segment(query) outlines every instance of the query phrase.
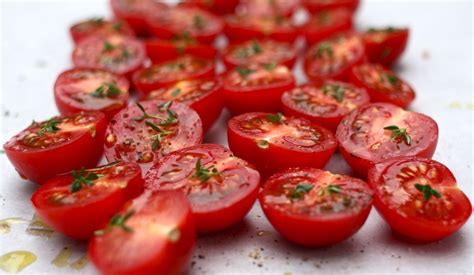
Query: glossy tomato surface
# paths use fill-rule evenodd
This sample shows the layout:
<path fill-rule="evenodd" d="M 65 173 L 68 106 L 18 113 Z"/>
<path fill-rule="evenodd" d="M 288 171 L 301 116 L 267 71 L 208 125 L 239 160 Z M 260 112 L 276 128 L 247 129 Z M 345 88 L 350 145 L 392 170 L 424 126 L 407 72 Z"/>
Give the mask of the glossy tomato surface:
<path fill-rule="evenodd" d="M 104 70 L 98 69 L 71 69 L 60 74 L 56 80 L 54 87 L 54 94 L 56 105 L 61 114 L 71 114 L 83 111 L 100 111 L 104 113 L 108 119 L 109 119 L 128 104 L 129 92 L 129 82 L 125 77 L 119 76 Z"/>
<path fill-rule="evenodd" d="M 371 210 L 373 193 L 367 184 L 362 180 L 343 175 L 339 175 L 313 168 L 293 168 L 271 176 L 265 183 L 259 197 L 260 204 L 266 216 L 277 231 L 287 239 L 300 245 L 308 247 L 315 247 L 331 245 L 341 242 L 356 233 L 365 222 Z"/>
<path fill-rule="evenodd" d="M 396 62 L 404 51 L 408 42 L 409 34 L 409 28 L 399 28 L 387 27 L 389 28 L 376 29 L 372 28 L 362 34 L 366 52 L 369 62 L 381 64 L 385 66 L 390 66 Z"/>
<path fill-rule="evenodd" d="M 196 236 L 191 209 L 184 195 L 179 192 L 171 191 L 162 191 L 154 194 L 146 193 L 126 205 L 123 210 L 115 215 L 104 229 L 98 232 L 95 237 L 90 240 L 88 251 L 88 255 L 95 266 L 102 274 L 109 275 L 161 274 L 165 275 L 172 274 L 182 274 L 186 271 L 195 243 Z"/>
<path fill-rule="evenodd" d="M 358 8 L 360 1 L 361 0 L 302 0 L 303 6 L 311 13 L 316 13 L 325 10 L 330 10 L 334 9 L 345 8 L 353 12 Z"/>
<path fill-rule="evenodd" d="M 303 117 L 308 119 L 318 125 L 323 126 L 335 132 L 338 125 L 343 118 L 345 116 L 353 110 L 359 107 L 369 103 L 370 99 L 368 93 L 363 89 L 349 83 L 329 81 L 320 86 L 309 84 L 304 85 L 285 92 L 282 96 L 283 113 L 288 116 Z"/>
<path fill-rule="evenodd" d="M 257 16 L 289 16 L 293 15 L 298 8 L 300 4 L 300 0 L 270 0 L 272 1 L 264 0 L 242 0 L 240 5 L 238 6 L 237 11 L 238 14 L 247 14 Z"/>
<path fill-rule="evenodd" d="M 240 222 L 251 208 L 257 198 L 260 180 L 259 174 L 255 169 L 251 168 L 247 162 L 234 156 L 232 152 L 220 145 L 212 144 L 204 144 L 183 149 L 170 154 L 156 163 L 148 172 L 145 177 L 145 189 L 150 191 L 173 190 L 180 190 L 186 195 L 191 204 L 197 230 L 201 233 L 213 232 L 225 229 Z"/>
<path fill-rule="evenodd" d="M 159 100 L 151 100 L 141 102 L 122 110 L 113 117 L 108 126 L 105 137 L 105 155 L 108 161 L 120 160 L 138 163 L 141 167 L 144 173 L 153 163 L 169 153 L 183 148 L 201 143 L 203 137 L 202 124 L 198 114 L 186 105 L 181 103 Z"/>
<path fill-rule="evenodd" d="M 280 114 L 260 113 L 247 113 L 229 119 L 227 131 L 228 141 L 230 148 L 235 155 L 244 159 L 255 165 L 262 175 L 266 177 L 281 170 L 291 167 L 311 167 L 320 168 L 324 167 L 337 148 L 337 142 L 333 133 L 325 128 L 318 126 L 303 118 L 289 118 L 285 117 Z"/>
<path fill-rule="evenodd" d="M 122 208 L 125 202 L 139 195 L 143 190 L 143 181 L 140 168 L 137 164 L 120 162 L 92 169 L 82 169 L 50 179 L 33 194 L 32 202 L 38 216 L 51 227 L 55 230 L 69 237 L 86 240 L 92 236 L 95 230 L 99 229 L 117 212 Z"/>
<path fill-rule="evenodd" d="M 336 135 L 339 142 L 339 147 L 342 154 L 348 163 L 357 174 L 366 177 L 368 169 L 376 163 L 389 159 L 404 156 L 417 156 L 430 158 L 434 154 L 438 139 L 438 124 L 431 118 L 422 114 L 403 110 L 403 109 L 394 105 L 386 103 L 372 103 L 359 108 L 355 110 L 342 120 L 337 129 Z"/>
<path fill-rule="evenodd" d="M 342 8 L 341 9 L 329 10 L 324 10 L 311 15 L 307 23 L 302 26 L 302 32 L 306 40 L 306 43 L 311 46 L 315 43 L 319 42 L 330 37 L 335 34 L 344 32 L 352 30 L 353 24 L 352 14 L 350 10 Z"/>
<path fill-rule="evenodd" d="M 166 61 L 175 59 L 180 56 L 188 54 L 204 58 L 215 59 L 217 54 L 217 50 L 210 45 L 198 43 L 195 39 L 189 36 L 181 36 L 181 37 L 169 40 L 149 39 L 144 41 L 148 57 L 151 59 L 152 63 L 160 63 Z"/>
<path fill-rule="evenodd" d="M 455 177 L 447 167 L 440 163 L 430 159 L 415 157 L 404 157 L 392 159 L 376 164 L 369 172 L 368 180 L 375 193 L 374 203 L 377 210 L 397 235 L 408 241 L 421 243 L 437 241 L 447 237 L 459 230 L 469 218 L 472 213 L 472 207 L 468 198 L 457 186 Z"/>
<path fill-rule="evenodd" d="M 187 4 L 195 5 L 203 9 L 205 9 L 217 14 L 221 15 L 222 14 L 226 14 L 233 13 L 237 5 L 239 4 L 240 0 L 211 0 L 213 1 L 205 0 L 187 0 L 186 3 Z"/>
<path fill-rule="evenodd" d="M 232 70 L 228 71 L 223 78 L 223 92 L 226 106 L 232 114 L 238 114 L 255 111 L 262 111 L 275 112 L 281 109 L 280 100 L 282 93 L 295 87 L 295 79 L 290 69 L 283 65 L 267 64 L 252 64 L 247 66 L 238 66 Z"/>
<path fill-rule="evenodd" d="M 13 137 L 3 145 L 4 150 L 7 156 L 15 168 L 23 178 L 28 179 L 38 184 L 42 184 L 47 180 L 61 173 L 65 173 L 75 169 L 94 167 L 102 156 L 103 150 L 103 140 L 107 122 L 104 114 L 99 112 L 93 112 L 89 113 L 79 113 L 71 115 L 53 117 L 46 121 L 38 122 L 33 121 L 31 125 Z"/>
<path fill-rule="evenodd" d="M 134 36 L 134 32 L 127 23 L 121 21 L 115 20 L 106 20 L 100 17 L 96 17 L 76 23 L 70 27 L 70 32 L 71 36 L 74 42 L 77 43 L 83 39 L 92 36 L 101 36 L 106 37 L 110 35 L 115 35 Z"/>

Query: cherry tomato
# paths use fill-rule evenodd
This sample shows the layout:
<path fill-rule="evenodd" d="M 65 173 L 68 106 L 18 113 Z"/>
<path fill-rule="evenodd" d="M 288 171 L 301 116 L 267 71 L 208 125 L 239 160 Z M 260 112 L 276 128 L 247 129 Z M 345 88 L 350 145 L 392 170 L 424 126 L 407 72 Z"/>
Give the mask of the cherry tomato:
<path fill-rule="evenodd" d="M 115 115 L 109 123 L 105 137 L 105 154 L 108 161 L 123 160 L 138 163 L 141 167 L 144 173 L 153 163 L 169 153 L 183 148 L 201 143 L 203 136 L 201 121 L 197 113 L 182 103 L 158 100 L 142 101 L 135 105 L 124 109 Z"/>
<path fill-rule="evenodd" d="M 288 43 L 269 40 L 250 40 L 243 43 L 231 45 L 224 50 L 222 54 L 224 62 L 227 68 L 233 68 L 240 65 L 246 65 L 250 63 L 261 63 L 268 64 L 272 63 L 281 64 L 291 68 L 295 64 L 297 56 L 297 51 Z"/>
<path fill-rule="evenodd" d="M 287 239 L 300 245 L 308 247 L 315 247 L 332 245 L 344 241 L 357 232 L 365 222 L 372 208 L 373 194 L 368 185 L 362 180 L 343 175 L 339 175 L 313 168 L 291 168 L 269 178 L 265 183 L 259 197 L 259 201 L 266 216 L 275 229 Z"/>
<path fill-rule="evenodd" d="M 415 93 L 411 86 L 393 72 L 385 68 L 379 64 L 370 64 L 366 63 L 353 67 L 350 76 L 350 81 L 354 84 L 367 90 L 370 96 L 371 102 L 388 102 L 399 106 L 405 109 L 415 98 Z"/>
<path fill-rule="evenodd" d="M 137 70 L 142 67 L 146 57 L 146 52 L 143 43 L 138 40 L 131 37 L 117 36 L 101 37 L 93 36 L 82 40 L 76 47 L 73 52 L 72 58 L 75 66 L 81 68 L 91 68 L 108 70 L 113 73 L 126 76 L 128 79 Z"/>
<path fill-rule="evenodd" d="M 127 204 L 121 212 L 117 213 L 103 230 L 97 232 L 95 237 L 89 242 L 88 255 L 95 266 L 102 274 L 109 275 L 162 274 L 182 274 L 186 269 L 192 254 L 196 239 L 191 210 L 185 196 L 179 192 L 171 191 L 164 191 L 153 194 L 147 193 Z"/>
<path fill-rule="evenodd" d="M 71 37 L 76 44 L 86 37 L 95 36 L 101 36 L 106 37 L 110 35 L 115 35 L 134 36 L 133 30 L 124 22 L 116 20 L 111 21 L 105 20 L 100 17 L 96 17 L 98 18 L 93 18 L 83 21 L 77 23 L 70 27 L 70 31 Z"/>
<path fill-rule="evenodd" d="M 416 157 L 393 158 L 377 164 L 369 171 L 369 183 L 375 192 L 374 204 L 378 211 L 396 234 L 406 241 L 422 243 L 437 241 L 447 237 L 459 230 L 469 218 L 472 212 L 472 207 L 468 198 L 457 186 L 455 177 L 447 167 L 434 160 Z"/>
<path fill-rule="evenodd" d="M 262 111 L 275 112 L 280 110 L 280 100 L 282 93 L 295 87 L 295 80 L 291 70 L 282 65 L 277 65 L 273 64 L 252 64 L 248 66 L 239 66 L 225 74 L 223 81 L 223 92 L 226 106 L 232 114 L 239 114 L 254 111 Z"/>
<path fill-rule="evenodd" d="M 288 118 L 281 115 L 281 113 L 274 114 L 266 113 L 247 113 L 229 119 L 227 131 L 228 141 L 230 148 L 235 155 L 244 159 L 255 165 L 261 174 L 265 177 L 284 169 L 291 167 L 311 167 L 320 168 L 324 167 L 337 148 L 337 142 L 333 133 L 322 127 L 318 126 L 303 118 Z"/>
<path fill-rule="evenodd" d="M 343 9 L 328 10 L 324 10 L 312 15 L 306 24 L 302 26 L 302 31 L 308 45 L 312 45 L 325 39 L 327 39 L 336 34 L 352 30 L 353 24 L 352 14 L 349 10 L 342 8 Z"/>
<path fill-rule="evenodd" d="M 129 96 L 128 92 L 129 88 L 129 81 L 125 78 L 100 69 L 72 69 L 64 72 L 59 75 L 55 83 L 54 89 L 56 105 L 61 114 L 71 114 L 83 111 L 103 111 L 108 119 L 112 118 L 116 113 L 127 106 Z"/>
<path fill-rule="evenodd" d="M 325 10 L 330 10 L 342 8 L 345 8 L 353 12 L 356 10 L 359 5 L 360 0 L 303 0 L 303 4 L 306 9 L 311 13 L 316 13 Z"/>
<path fill-rule="evenodd" d="M 58 116 L 42 122 L 33 122 L 30 126 L 13 137 L 3 145 L 4 150 L 7 156 L 15 168 L 22 177 L 39 184 L 43 184 L 47 180 L 58 174 L 68 172 L 74 169 L 79 169 L 83 166 L 87 168 L 94 167 L 102 156 L 104 134 L 107 122 L 103 113 L 97 112 L 90 113 L 79 113 L 67 116 Z"/>
<path fill-rule="evenodd" d="M 184 80 L 169 86 L 152 91 L 144 97 L 144 100 L 156 99 L 169 100 L 177 102 L 181 102 L 189 106 L 198 113 L 202 121 L 203 129 L 205 133 L 219 117 L 224 106 L 224 102 L 222 92 L 222 83 L 220 79 L 195 79 L 193 80 Z"/>
<path fill-rule="evenodd" d="M 31 200 L 39 217 L 55 230 L 67 236 L 78 239 L 88 239 L 93 235 L 94 231 L 100 228 L 117 212 L 121 209 L 125 202 L 139 195 L 143 190 L 143 181 L 140 168 L 136 163 L 112 163 L 107 165 L 93 169 L 81 169 L 65 175 L 57 176 L 49 180 L 34 193 Z"/>
<path fill-rule="evenodd" d="M 195 5 L 203 9 L 205 9 L 217 14 L 228 14 L 233 13 L 237 5 L 239 4 L 240 0 L 191 0 L 187 0 L 185 4 Z"/>
<path fill-rule="evenodd" d="M 399 156 L 417 156 L 430 158 L 434 153 L 436 148 L 438 137 L 438 127 L 436 122 L 431 118 L 425 115 L 413 112 L 406 111 L 394 105 L 386 103 L 372 103 L 359 108 L 355 110 L 342 120 L 337 129 L 336 135 L 339 142 L 339 147 L 342 154 L 348 163 L 356 173 L 362 176 L 366 176 L 369 168 L 376 163 Z"/>
<path fill-rule="evenodd" d="M 352 67 L 365 61 L 364 46 L 359 36 L 352 33 L 347 33 L 334 36 L 327 40 L 322 41 L 309 48 L 305 56 L 304 63 L 304 70 L 308 78 L 316 83 L 320 83 L 325 80 L 330 79 L 340 80 L 344 81 L 348 79 L 349 74 Z"/>
<path fill-rule="evenodd" d="M 182 80 L 196 79 L 210 77 L 214 76 L 215 72 L 215 68 L 213 60 L 190 55 L 184 55 L 175 59 L 152 65 L 148 68 L 144 68 L 136 72 L 133 77 L 133 82 L 135 86 L 141 94 L 146 94 L 153 90 L 173 84 Z"/>
<path fill-rule="evenodd" d="M 238 14 L 247 14 L 257 16 L 278 16 L 276 15 L 285 16 L 291 16 L 299 8 L 300 0 L 247 0 L 243 0 L 238 8 Z"/>
<path fill-rule="evenodd" d="M 373 63 L 378 63 L 385 66 L 389 66 L 396 62 L 405 49 L 408 41 L 409 33 L 409 28 L 397 28 L 389 27 L 384 29 L 376 29 L 372 28 L 362 34 L 362 38 L 364 43 L 368 60 Z"/>
<path fill-rule="evenodd" d="M 353 110 L 359 107 L 369 103 L 370 99 L 368 94 L 364 89 L 358 88 L 351 84 L 340 82 L 330 81 L 319 87 L 309 84 L 295 88 L 284 93 L 282 97 L 282 102 L 284 114 L 288 116 L 304 117 L 316 124 L 323 126 L 335 132 L 338 125 L 343 118 L 345 116 Z"/>
<path fill-rule="evenodd" d="M 148 56 L 153 63 L 160 63 L 166 61 L 175 59 L 182 55 L 188 54 L 204 58 L 211 59 L 215 59 L 217 55 L 217 50 L 210 45 L 197 43 L 197 41 L 191 37 L 186 36 L 182 38 L 178 38 L 170 40 L 163 40 L 155 39 L 145 40 L 145 45 Z"/>

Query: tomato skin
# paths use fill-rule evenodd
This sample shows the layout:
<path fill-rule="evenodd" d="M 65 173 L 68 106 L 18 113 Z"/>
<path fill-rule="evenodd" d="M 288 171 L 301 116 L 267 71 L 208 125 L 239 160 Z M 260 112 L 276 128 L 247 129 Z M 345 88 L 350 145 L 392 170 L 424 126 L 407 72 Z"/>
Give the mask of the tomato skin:
<path fill-rule="evenodd" d="M 47 180 L 59 174 L 68 172 L 75 169 L 77 170 L 83 167 L 88 168 L 93 167 L 98 163 L 102 156 L 103 150 L 103 140 L 107 123 L 106 119 L 104 114 L 99 112 L 92 112 L 88 113 L 83 113 L 67 116 L 61 116 L 58 118 L 69 117 L 75 117 L 82 115 L 93 117 L 94 121 L 92 128 L 96 130 L 84 130 L 80 135 L 76 135 L 73 139 L 59 145 L 43 149 L 35 150 L 23 149 L 19 150 L 15 148 L 25 132 L 29 127 L 13 137 L 3 145 L 4 150 L 10 161 L 21 176 L 34 182 L 41 185 Z"/>
<path fill-rule="evenodd" d="M 105 37 L 109 35 L 116 35 L 133 36 L 135 35 L 132 29 L 127 23 L 115 20 L 111 21 L 100 19 L 90 19 L 83 21 L 79 22 L 71 26 L 69 31 L 74 43 L 78 43 L 85 38 L 92 36 L 101 36 Z"/>
<path fill-rule="evenodd" d="M 122 216 L 133 209 L 134 213 L 126 224 L 132 228 L 134 232 L 126 232 L 119 228 L 113 229 L 103 235 L 93 237 L 89 243 L 88 254 L 95 267 L 103 274 L 113 274 L 128 275 L 141 274 L 148 275 L 155 274 L 174 275 L 181 274 L 186 270 L 194 249 L 196 240 L 196 234 L 191 209 L 184 195 L 179 192 L 171 191 L 161 191 L 153 194 L 146 193 L 127 204 L 121 212 Z M 165 228 L 170 230 L 170 225 L 174 226 L 171 231 L 165 232 Z M 179 234 L 172 235 L 176 230 Z"/>
<path fill-rule="evenodd" d="M 240 0 L 214 0 L 210 1 L 206 0 L 189 0 L 185 2 L 185 4 L 190 5 L 195 5 L 203 9 L 208 10 L 218 15 L 227 14 L 233 13 L 237 5 L 239 4 Z"/>
<path fill-rule="evenodd" d="M 193 43 L 191 44 L 186 44 L 182 46 L 175 43 L 171 41 L 156 39 L 149 39 L 144 41 L 146 50 L 149 58 L 151 59 L 152 63 L 159 63 L 175 59 L 182 55 L 190 54 L 199 57 L 210 59 L 215 59 L 217 55 L 217 50 L 211 46 L 206 44 Z"/>
<path fill-rule="evenodd" d="M 323 10 L 329 10 L 341 8 L 346 8 L 353 12 L 355 12 L 359 5 L 360 1 L 361 0 L 332 0 L 328 1 L 314 0 L 303 0 L 303 5 L 310 13 L 314 13 L 319 12 Z"/>
<path fill-rule="evenodd" d="M 362 34 L 362 38 L 366 49 L 366 52 L 369 62 L 374 63 L 378 63 L 388 67 L 394 64 L 399 58 L 404 51 L 408 42 L 409 34 L 409 28 L 403 28 L 401 29 L 395 29 L 394 31 L 390 31 L 384 30 L 372 32 L 370 30 Z"/>
<path fill-rule="evenodd" d="M 453 234 L 462 227 L 472 214 L 472 206 L 467 196 L 456 187 L 456 180 L 454 176 L 448 168 L 442 164 L 434 160 L 417 157 L 400 157 L 378 163 L 371 168 L 368 173 L 368 181 L 373 190 L 375 191 L 374 204 L 379 213 L 390 226 L 394 233 L 406 241 L 416 243 L 427 243 L 441 240 Z M 454 209 L 450 213 L 450 221 L 442 220 L 428 220 L 407 214 L 395 206 L 390 205 L 391 202 L 384 198 L 381 189 L 388 185 L 387 181 L 393 180 L 393 170 L 397 171 L 403 167 L 407 167 L 419 165 L 420 164 L 427 166 L 436 171 L 439 179 L 431 183 L 431 187 L 440 191 L 442 198 L 448 196 L 451 204 L 449 210 Z M 397 192 L 403 190 L 407 192 L 403 187 L 398 187 Z"/>
<path fill-rule="evenodd" d="M 312 45 L 323 40 L 328 38 L 335 34 L 340 33 L 351 31 L 353 27 L 353 20 L 351 11 L 342 7 L 341 9 L 328 10 L 324 10 L 319 12 L 311 17 L 309 21 L 304 25 L 301 28 L 306 41 L 307 45 Z"/>

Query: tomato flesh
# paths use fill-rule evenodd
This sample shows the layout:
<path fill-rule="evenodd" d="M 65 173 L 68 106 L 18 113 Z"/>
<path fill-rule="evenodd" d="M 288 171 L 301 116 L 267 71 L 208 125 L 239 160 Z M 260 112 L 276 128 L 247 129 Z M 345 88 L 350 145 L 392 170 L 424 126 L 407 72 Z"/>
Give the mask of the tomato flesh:
<path fill-rule="evenodd" d="M 317 13 L 311 16 L 308 22 L 302 27 L 304 36 L 307 44 L 312 45 L 323 40 L 328 38 L 336 34 L 352 30 L 353 24 L 352 14 L 350 10 L 342 8 L 341 9 L 329 10 L 324 10 Z"/>
<path fill-rule="evenodd" d="M 256 16 L 289 16 L 293 15 L 295 11 L 299 8 L 300 0 L 274 0 L 270 1 L 266 0 L 243 0 L 237 11 L 238 14 L 248 14 Z"/>
<path fill-rule="evenodd" d="M 133 30 L 124 22 L 115 20 L 111 21 L 98 17 L 99 18 L 92 18 L 85 21 L 82 21 L 75 24 L 70 28 L 70 33 L 73 40 L 77 45 L 82 39 L 92 36 L 101 36 L 106 37 L 110 35 L 115 35 L 134 36 Z"/>
<path fill-rule="evenodd" d="M 409 36 L 409 28 L 397 28 L 389 27 L 384 29 L 370 29 L 362 34 L 364 44 L 369 62 L 381 64 L 385 66 L 391 66 L 397 61 L 406 48 Z"/>
<path fill-rule="evenodd" d="M 151 39 L 145 40 L 145 45 L 148 57 L 151 59 L 152 63 L 159 63 L 175 59 L 182 55 L 187 55 L 187 54 L 209 59 L 215 59 L 217 55 L 217 50 L 210 45 L 198 43 L 196 40 L 188 36 L 184 36 L 186 37 L 169 40 Z"/>

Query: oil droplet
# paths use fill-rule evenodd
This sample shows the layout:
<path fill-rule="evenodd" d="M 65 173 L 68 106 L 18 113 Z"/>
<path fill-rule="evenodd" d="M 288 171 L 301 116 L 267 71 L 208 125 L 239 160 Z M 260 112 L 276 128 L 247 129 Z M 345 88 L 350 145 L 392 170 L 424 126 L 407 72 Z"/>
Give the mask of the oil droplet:
<path fill-rule="evenodd" d="M 115 135 L 111 134 L 108 134 L 106 138 L 106 145 L 109 147 L 113 146 L 115 144 L 116 140 L 116 139 Z"/>
<path fill-rule="evenodd" d="M 9 218 L 1 220 L 0 221 L 0 234 L 5 234 L 10 232 L 11 230 L 11 225 L 16 224 L 25 223 L 29 222 L 28 221 L 22 218 L 16 217 L 11 217 L 13 218 Z"/>
<path fill-rule="evenodd" d="M 175 243 L 179 241 L 181 234 L 179 228 L 175 228 L 171 230 L 168 234 L 168 239 L 171 243 Z"/>
<path fill-rule="evenodd" d="M 72 254 L 72 252 L 70 248 L 68 247 L 64 247 L 57 255 L 53 260 L 51 263 L 57 267 L 61 268 L 66 266 L 70 257 Z"/>
<path fill-rule="evenodd" d="M 35 214 L 31 222 L 26 230 L 27 233 L 31 235 L 38 236 L 50 237 L 54 234 L 54 230 L 52 230 L 49 226 L 39 219 L 39 217 Z"/>
<path fill-rule="evenodd" d="M 269 231 L 261 230 L 259 231 L 257 231 L 256 235 L 259 236 L 268 236 L 273 234 Z"/>
<path fill-rule="evenodd" d="M 269 146 L 269 142 L 265 140 L 261 140 L 257 141 L 257 146 L 262 149 L 267 149 Z"/>
<path fill-rule="evenodd" d="M 36 255 L 28 251 L 13 251 L 0 256 L 0 269 L 10 273 L 16 273 L 21 271 L 28 266 L 35 262 L 37 258 Z"/>
<path fill-rule="evenodd" d="M 70 264 L 70 267 L 75 270 L 80 270 L 84 268 L 88 263 L 89 261 L 87 255 L 88 254 L 86 254 L 79 259 Z"/>

